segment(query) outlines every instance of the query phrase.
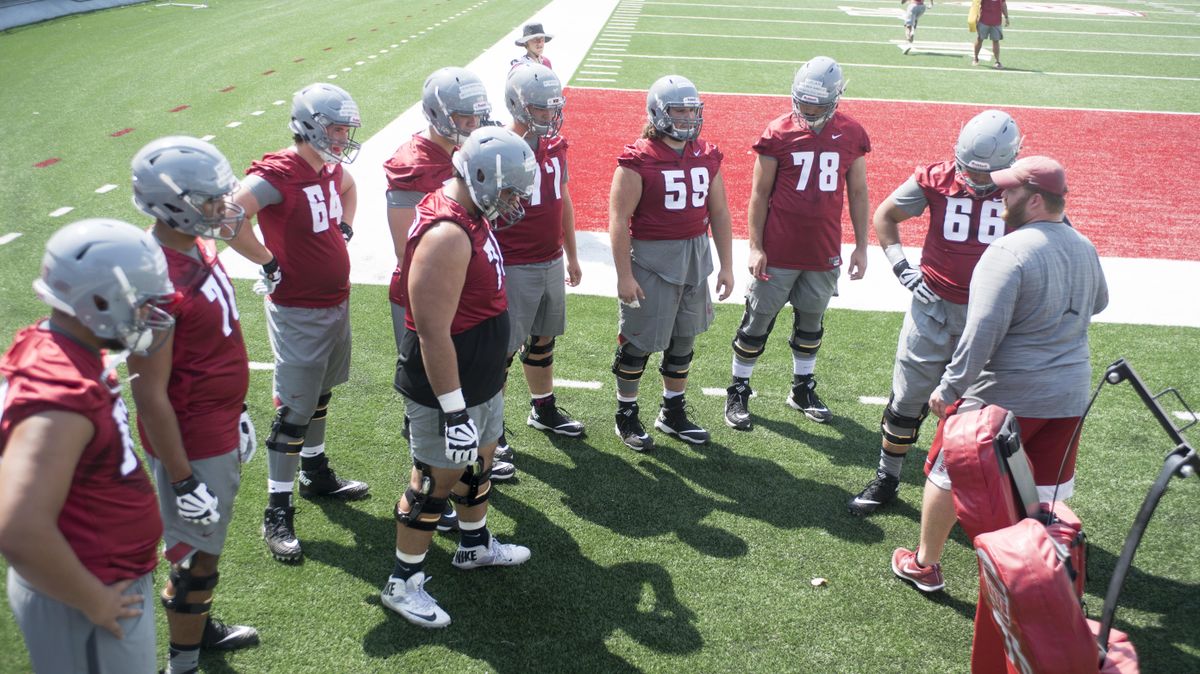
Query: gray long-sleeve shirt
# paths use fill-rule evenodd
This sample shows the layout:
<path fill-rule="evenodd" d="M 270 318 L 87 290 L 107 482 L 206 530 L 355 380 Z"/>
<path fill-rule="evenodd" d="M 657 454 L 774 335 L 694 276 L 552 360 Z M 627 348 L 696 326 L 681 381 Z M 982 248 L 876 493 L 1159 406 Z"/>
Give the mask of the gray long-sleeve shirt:
<path fill-rule="evenodd" d="M 947 404 L 967 394 L 1004 407 L 1021 417 L 1056 418 L 1082 415 L 1092 382 L 1087 331 L 1092 315 L 1104 309 L 1109 301 L 1107 287 L 1095 248 L 1088 239 L 1063 222 L 1031 222 L 992 243 L 980 259 L 972 277 L 965 329 L 935 393 Z"/>

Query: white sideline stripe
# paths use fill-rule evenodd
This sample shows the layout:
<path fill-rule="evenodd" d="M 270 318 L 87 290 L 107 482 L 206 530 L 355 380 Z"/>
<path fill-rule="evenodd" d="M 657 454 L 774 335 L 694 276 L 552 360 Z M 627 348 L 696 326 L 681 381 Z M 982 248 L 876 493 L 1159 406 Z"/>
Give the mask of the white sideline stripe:
<path fill-rule="evenodd" d="M 591 82 L 616 82 L 616 79 L 604 78 L 594 78 L 580 77 L 575 79 L 578 81 Z"/>
<path fill-rule="evenodd" d="M 118 186 L 114 184 L 105 184 L 95 190 L 95 193 L 100 194 L 104 194 L 113 190 L 117 188 Z"/>
<path fill-rule="evenodd" d="M 213 140 L 216 136 L 211 134 L 203 136 L 199 139 L 207 142 Z"/>
<path fill-rule="evenodd" d="M 253 112 L 249 114 L 251 114 L 251 116 L 260 116 L 266 113 L 265 112 L 264 110 L 258 110 Z"/>
<path fill-rule="evenodd" d="M 617 70 L 622 69 L 620 65 L 597 64 L 595 63 L 587 63 L 582 67 L 590 68 L 594 68 L 613 69 Z"/>
<path fill-rule="evenodd" d="M 703 387 L 701 391 L 703 395 L 717 397 L 724 397 L 728 394 L 726 388 L 712 387 Z M 752 391 L 750 398 L 757 398 L 758 396 L 757 391 Z"/>
<path fill-rule="evenodd" d="M 861 41 L 834 39 L 781 36 L 693 33 L 675 33 L 663 31 L 641 31 L 642 35 L 649 35 L 767 41 L 811 42 L 822 43 L 871 45 L 885 46 L 891 44 L 899 46 L 910 45 L 914 51 L 926 51 L 930 49 L 950 48 L 956 51 L 965 50 L 970 53 L 973 49 L 973 42 L 930 42 L 916 41 L 912 43 L 898 40 L 882 41 Z M 1159 56 L 1164 57 L 1200 57 L 1200 53 L 1166 52 L 1124 51 L 1049 48 L 1045 47 L 1006 47 L 1002 51 L 1062 52 L 1069 53 Z"/>
<path fill-rule="evenodd" d="M 867 405 L 876 405 L 880 406 L 888 404 L 888 399 L 883 397 L 869 396 L 860 396 L 859 399 L 860 403 Z"/>
<path fill-rule="evenodd" d="M 13 232 L 0 236 L 0 245 L 4 245 L 22 236 L 22 233 L 17 232 Z"/>
<path fill-rule="evenodd" d="M 249 370 L 273 370 L 275 367 L 274 363 L 257 362 L 251 361 L 249 364 Z"/>
<path fill-rule="evenodd" d="M 1200 114 L 1195 112 L 1094 108 L 1017 104 L 998 102 L 926 101 L 910 99 L 893 99 L 843 96 L 840 101 L 861 101 L 916 104 L 923 105 L 939 105 L 968 106 L 980 108 L 1008 108 L 1050 110 L 1081 111 L 1191 116 Z M 786 94 L 772 93 L 753 93 L 710 91 L 706 90 L 704 94 L 746 97 L 774 97 L 786 99 Z M 604 90 L 641 93 L 645 93 L 644 89 L 609 87 Z"/>
<path fill-rule="evenodd" d="M 593 71 L 581 70 L 577 73 L 584 75 L 612 75 L 616 73 L 604 71 Z M 589 81 L 602 81 L 600 80 L 593 79 Z M 614 80 L 606 80 L 609 81 L 616 81 Z"/>
<path fill-rule="evenodd" d="M 985 73 L 989 75 L 1001 74 L 1016 75 L 1039 75 L 1078 78 L 1096 78 L 1200 82 L 1200 77 L 1187 77 L 1132 75 L 1104 73 L 1077 73 L 1046 71 L 1026 71 L 1009 69 L 997 70 L 984 68 L 960 67 L 913 66 L 887 64 L 858 63 L 841 63 L 842 68 L 851 67 L 904 70 L 970 72 Z M 711 57 L 672 55 L 651 55 L 626 53 L 624 57 L 657 60 L 717 61 L 743 63 L 762 63 L 796 65 L 796 61 L 791 60 L 736 58 L 732 57 Z"/>
<path fill-rule="evenodd" d="M 571 388 L 578 389 L 599 390 L 603 386 L 601 382 L 593 381 L 581 381 L 555 378 L 553 381 L 554 386 L 560 388 Z"/>
<path fill-rule="evenodd" d="M 233 121 L 226 124 L 227 129 L 228 128 L 235 128 L 241 125 L 243 123 L 239 121 Z"/>
<path fill-rule="evenodd" d="M 49 213 L 49 217 L 56 218 L 66 214 L 74 210 L 75 207 L 65 206 L 57 209 Z"/>
<path fill-rule="evenodd" d="M 1186 412 L 1181 411 L 1177 411 L 1172 414 L 1177 418 L 1189 422 L 1198 420 L 1200 417 L 1198 417 L 1194 414 L 1190 414 Z"/>
<path fill-rule="evenodd" d="M 859 28 L 868 27 L 896 29 L 898 25 L 894 23 L 880 24 L 871 24 L 859 22 L 831 22 L 773 19 L 764 19 L 740 17 L 715 17 L 649 14 L 643 14 L 643 19 L 691 20 L 700 21 L 745 22 L 778 24 L 821 25 Z M 1041 33 L 1057 35 L 1087 35 L 1091 36 L 1182 39 L 1200 39 L 1200 35 L 1172 35 L 1110 32 L 1106 31 L 1067 31 L 1036 29 L 1022 29 L 1020 33 Z M 941 30 L 960 32 L 965 32 L 965 27 L 943 26 L 928 26 L 922 25 L 920 31 Z M 1178 25 L 1176 21 L 1170 23 Z"/>

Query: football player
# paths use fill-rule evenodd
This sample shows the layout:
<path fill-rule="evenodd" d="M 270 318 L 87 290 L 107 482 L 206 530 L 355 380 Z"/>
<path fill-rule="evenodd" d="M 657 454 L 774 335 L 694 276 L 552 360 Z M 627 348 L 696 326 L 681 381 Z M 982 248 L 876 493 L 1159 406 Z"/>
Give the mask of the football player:
<path fill-rule="evenodd" d="M 214 240 L 228 240 L 236 236 L 244 221 L 242 209 L 229 200 L 238 185 L 227 159 L 211 144 L 185 136 L 159 138 L 141 149 L 132 160 L 133 204 L 155 220 L 151 232 L 166 256 L 169 274 L 178 294 L 166 308 L 175 320 L 175 329 L 152 355 L 131 357 L 128 361 L 140 435 L 159 489 L 159 505 L 164 524 L 164 550 L 171 567 L 162 595 L 170 636 L 167 674 L 196 673 L 200 649 L 230 650 L 258 643 L 258 633 L 251 627 L 226 625 L 210 616 L 213 592 L 218 580 L 218 562 L 230 527 L 233 505 L 240 483 L 240 463 L 250 459 L 255 449 L 253 426 L 244 404 L 249 381 L 248 361 L 233 286 L 218 258 Z"/>
<path fill-rule="evenodd" d="M 749 407 L 751 375 L 781 308 L 790 301 L 794 317 L 789 342 L 793 359 L 793 382 L 787 403 L 815 422 L 827 423 L 833 416 L 816 391 L 815 360 L 823 338 L 823 317 L 832 296 L 836 294 L 841 267 L 842 211 L 847 200 L 856 244 L 849 261 L 849 278 L 861 279 L 866 271 L 869 209 L 865 157 L 871 148 L 867 133 L 857 121 L 837 109 L 846 84 L 840 66 L 832 59 L 821 55 L 800 66 L 792 85 L 792 110 L 771 121 L 753 149 L 757 153 L 748 208 L 750 286 L 746 298 L 746 309 L 733 341 L 732 382 L 726 391 L 725 422 L 736 430 L 751 430 L 752 424 Z"/>
<path fill-rule="evenodd" d="M 495 234 L 505 261 L 505 282 L 511 326 L 508 348 L 508 363 L 518 352 L 532 399 L 527 425 L 569 437 L 582 436 L 585 427 L 558 407 L 553 388 L 553 355 L 557 336 L 565 333 L 566 294 L 564 285 L 578 286 L 582 275 L 575 244 L 574 211 L 568 187 L 567 140 L 559 134 L 565 101 L 560 81 L 548 67 L 522 62 L 509 71 L 505 89 L 506 105 L 513 118 L 510 129 L 525 140 L 534 152 L 537 170 L 534 186 L 520 226 L 499 229 Z"/>
<path fill-rule="evenodd" d="M 618 282 L 619 316 L 618 344 L 612 368 L 617 384 L 616 435 L 634 452 L 652 449 L 654 441 L 641 424 L 638 405 L 639 384 L 651 353 L 664 352 L 659 370 L 663 378 L 663 396 L 655 428 L 693 445 L 708 443 L 710 433 L 689 419 L 684 396 L 696 338 L 710 326 L 714 315 L 707 281 L 713 270 L 709 239 L 710 231 L 720 259 L 715 288 L 723 300 L 733 289 L 731 226 L 724 183 L 720 169 L 723 155 L 716 145 L 701 139 L 703 104 L 693 83 L 684 77 L 670 74 L 655 81 L 647 95 L 647 120 L 641 138 L 626 146 L 618 158 L 610 192 L 609 223 L 612 250 Z"/>
<path fill-rule="evenodd" d="M 425 195 L 438 189 L 453 173 L 451 154 L 475 129 L 488 123 L 491 110 L 484 84 L 474 73 L 459 67 L 446 67 L 433 72 L 425 81 L 422 91 L 422 110 L 429 125 L 399 147 L 383 165 L 389 186 L 386 193 L 388 222 L 397 259 L 389 290 L 394 334 L 398 351 L 405 328 L 406 289 L 400 282 L 408 229 L 413 221 L 416 205 Z M 509 479 L 515 475 L 515 468 L 511 463 L 512 453 L 502 433 L 492 477 L 496 481 Z M 458 529 L 453 507 L 448 505 L 438 531 L 452 531 Z M 406 418 L 404 434 L 407 440 L 409 422 Z"/>
<path fill-rule="evenodd" d="M 1003 110 L 987 110 L 973 117 L 961 130 L 954 148 L 954 159 L 922 166 L 875 209 L 873 222 L 876 235 L 900 283 L 914 294 L 897 345 L 891 396 L 881 419 L 882 445 L 876 477 L 848 503 L 851 514 L 865 516 L 896 498 L 902 464 L 909 449 L 917 442 L 920 427 L 929 410 L 926 403 L 951 358 L 964 325 L 972 270 L 989 244 L 1005 234 L 1002 193 L 991 180 L 990 172 L 1009 167 L 1016 160 L 1022 140 L 1017 123 Z M 928 210 L 930 218 L 919 265 L 911 266 L 900 242 L 899 224 Z"/>
<path fill-rule="evenodd" d="M 153 672 L 156 658 L 153 573 L 158 561 L 156 548 L 163 529 L 153 487 L 134 450 L 127 412 L 114 371 L 128 353 L 149 354 L 162 345 L 173 320 L 157 306 L 174 295 L 163 253 L 151 235 L 125 222 L 95 218 L 65 226 L 49 239 L 34 290 L 51 308 L 51 316 L 19 331 L 0 361 L 0 550 L 9 563 L 7 585 L 10 605 L 25 640 L 34 672 L 74 672 L 87 663 L 90 671 Z M 124 352 L 106 365 L 106 348 Z"/>
<path fill-rule="evenodd" d="M 354 161 L 360 146 L 352 137 L 361 124 L 357 104 L 345 90 L 331 84 L 315 83 L 294 94 L 291 117 L 292 146 L 266 155 L 252 164 L 234 199 L 249 219 L 257 216 L 266 246 L 255 238 L 251 227 L 243 227 L 229 245 L 262 268 L 254 291 L 264 295 L 269 337 L 275 357 L 274 380 L 276 415 L 266 441 L 268 465 L 268 501 L 261 530 L 270 553 L 281 562 L 296 562 L 302 558 L 302 547 L 295 534 L 293 496 L 296 469 L 300 469 L 300 496 L 326 496 L 350 501 L 368 496 L 368 484 L 339 477 L 332 469 L 325 454 L 326 421 L 333 388 L 348 380 L 351 349 L 349 259 L 347 244 L 353 234 L 351 223 L 356 211 L 357 197 L 354 179 L 341 165 Z"/>
<path fill-rule="evenodd" d="M 926 0 L 900 0 L 901 5 L 907 5 L 905 13 L 905 18 L 904 23 L 907 42 L 912 43 L 921 17 L 925 12 L 927 7 Z M 932 8 L 933 4 L 933 0 L 928 0 L 928 7 Z M 906 47 L 904 53 L 908 53 L 910 47 Z"/>
<path fill-rule="evenodd" d="M 413 462 L 408 488 L 396 505 L 396 557 L 394 569 L 381 593 L 384 605 L 421 627 L 445 627 L 451 618 L 425 590 L 424 559 L 449 497 L 456 503 L 462 536 L 452 564 L 460 569 L 521 564 L 531 556 L 528 547 L 500 543 L 487 529 L 487 501 L 490 495 L 493 454 L 503 426 L 503 385 L 506 377 L 505 349 L 510 340 L 502 257 L 491 227 L 515 224 L 524 215 L 520 200 L 531 196 L 536 172 L 534 152 L 524 140 L 507 129 L 489 126 L 475 131 L 454 156 L 454 178 L 422 200 L 408 238 L 402 280 L 410 293 L 396 386 L 405 397 Z"/>

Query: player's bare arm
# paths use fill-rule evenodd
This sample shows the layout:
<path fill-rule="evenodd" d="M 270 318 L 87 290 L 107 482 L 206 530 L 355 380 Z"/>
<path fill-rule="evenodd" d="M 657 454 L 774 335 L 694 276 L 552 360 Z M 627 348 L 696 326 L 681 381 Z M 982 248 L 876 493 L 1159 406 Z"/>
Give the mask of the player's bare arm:
<path fill-rule="evenodd" d="M 773 191 L 778 164 L 775 158 L 759 154 L 756 158 L 753 172 L 751 194 L 747 209 L 748 225 L 748 241 L 749 249 L 748 264 L 749 272 L 753 278 L 765 280 L 765 275 L 768 259 L 763 246 L 763 237 L 770 196 Z"/>
<path fill-rule="evenodd" d="M 410 265 L 408 285 L 410 314 L 416 327 L 427 377 L 435 394 L 440 395 L 461 388 L 457 364 L 457 353 L 451 337 L 451 325 L 458 306 L 471 254 L 471 242 L 466 232 L 456 224 L 444 221 L 431 226 L 422 237 L 414 252 Z"/>
<path fill-rule="evenodd" d="M 610 195 L 609 217 L 610 239 L 615 268 L 618 278 L 618 299 L 628 304 L 646 298 L 644 293 L 632 274 L 630 220 L 642 195 L 642 183 L 640 175 L 634 170 L 619 166 L 614 173 Z"/>
<path fill-rule="evenodd" d="M 717 251 L 719 262 L 716 286 L 716 291 L 720 300 L 726 299 L 733 292 L 734 278 L 732 263 L 732 241 L 731 218 L 722 174 L 718 171 L 711 182 L 707 203 L 711 235 Z"/>
<path fill-rule="evenodd" d="M 49 411 L 30 416 L 18 423 L 11 433 L 0 468 L 0 551 L 16 571 L 41 593 L 81 611 L 95 624 L 122 638 L 123 632 L 117 620 L 140 615 L 143 596 L 121 594 L 133 581 L 128 579 L 107 587 L 83 566 L 58 527 L 58 518 L 69 492 L 76 466 L 94 432 L 91 422 L 82 415 L 60 411 Z"/>
<path fill-rule="evenodd" d="M 415 208 L 396 208 L 388 207 L 387 212 L 387 220 L 393 243 L 398 266 L 403 265 L 407 240 L 407 232 L 415 217 Z"/>
<path fill-rule="evenodd" d="M 850 215 L 855 237 L 855 248 L 851 255 L 849 275 L 851 280 L 863 279 L 867 266 L 867 250 L 869 242 L 868 230 L 870 214 L 866 172 L 866 160 L 864 155 L 855 159 L 847 173 L 847 196 L 849 204 Z"/>
<path fill-rule="evenodd" d="M 268 264 L 274 257 L 270 250 L 254 236 L 253 227 L 249 225 L 261 207 L 256 196 L 243 184 L 234 195 L 233 201 L 244 209 L 246 223 L 240 230 L 235 238 L 229 241 L 229 245 L 242 256 L 259 265 Z"/>
<path fill-rule="evenodd" d="M 912 217 L 909 213 L 897 206 L 890 195 L 877 208 L 873 217 L 873 225 L 876 236 L 882 248 L 886 250 L 889 246 L 901 243 L 898 224 Z"/>
<path fill-rule="evenodd" d="M 177 418 L 168 396 L 168 385 L 172 368 L 173 345 L 175 333 L 173 328 L 162 347 L 147 356 L 131 356 L 127 362 L 130 374 L 130 385 L 141 423 L 158 458 L 163 464 L 172 482 L 180 482 L 193 474 L 183 444 Z"/>
<path fill-rule="evenodd" d="M 354 224 L 357 207 L 357 190 L 355 181 L 352 174 L 348 171 L 344 170 L 342 174 L 341 190 L 340 195 L 343 211 L 340 221 L 345 224 L 350 225 Z"/>
<path fill-rule="evenodd" d="M 582 277 L 582 271 L 578 258 L 576 242 L 574 208 L 568 187 L 564 182 L 563 189 L 563 209 L 562 218 L 563 248 L 566 259 L 567 285 L 574 287 L 579 285 Z"/>

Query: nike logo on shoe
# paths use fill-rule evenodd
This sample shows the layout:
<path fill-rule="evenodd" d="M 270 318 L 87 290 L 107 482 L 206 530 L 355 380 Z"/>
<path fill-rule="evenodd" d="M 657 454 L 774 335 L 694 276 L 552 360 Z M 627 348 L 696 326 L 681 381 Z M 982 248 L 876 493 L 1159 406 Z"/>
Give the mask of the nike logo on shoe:
<path fill-rule="evenodd" d="M 467 562 L 472 562 L 477 561 L 477 551 L 473 550 L 460 550 L 456 552 L 454 562 L 460 564 Z"/>
<path fill-rule="evenodd" d="M 844 134 L 832 134 L 831 137 L 831 139 L 835 140 L 841 137 Z"/>
<path fill-rule="evenodd" d="M 853 501 L 855 504 L 864 505 L 881 505 L 883 501 L 878 501 L 869 499 L 865 499 L 860 497 L 855 497 Z"/>
<path fill-rule="evenodd" d="M 422 614 L 416 613 L 412 611 L 406 611 L 407 615 L 408 615 L 426 622 L 434 622 L 437 617 L 435 613 L 427 614 Z"/>

